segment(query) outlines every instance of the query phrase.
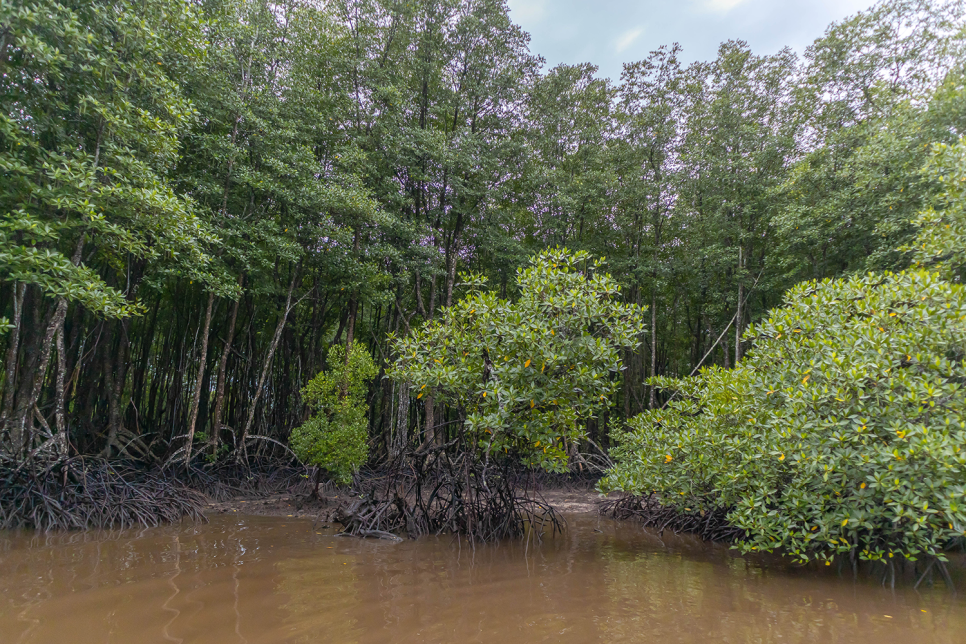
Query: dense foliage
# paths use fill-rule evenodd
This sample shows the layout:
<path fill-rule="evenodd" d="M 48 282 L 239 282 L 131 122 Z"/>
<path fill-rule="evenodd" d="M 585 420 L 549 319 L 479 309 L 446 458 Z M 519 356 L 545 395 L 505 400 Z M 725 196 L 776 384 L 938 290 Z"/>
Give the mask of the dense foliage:
<path fill-rule="evenodd" d="M 309 381 L 302 393 L 313 414 L 304 424 L 293 430 L 290 439 L 292 449 L 303 463 L 323 468 L 335 481 L 344 484 L 350 482 L 353 474 L 365 463 L 368 455 L 368 425 L 366 397 L 370 381 L 379 372 L 367 350 L 359 344 L 353 344 L 347 360 L 344 347 L 337 345 L 330 350 L 327 359 L 328 369 Z"/>
<path fill-rule="evenodd" d="M 803 559 L 830 559 L 841 553 L 867 560 L 937 556 L 966 537 L 966 397 L 966 289 L 954 279 L 963 265 L 961 228 L 964 200 L 962 162 L 965 144 L 937 145 L 926 171 L 946 187 L 916 221 L 919 233 L 909 248 L 918 262 L 934 268 L 806 282 L 790 290 L 783 305 L 745 333 L 753 349 L 732 371 L 711 367 L 688 379 L 655 378 L 655 385 L 674 392 L 665 407 L 638 415 L 618 438 L 617 463 L 601 486 L 658 496 L 661 502 L 683 513 L 728 512 L 728 520 L 747 534 L 739 546 L 746 550 L 781 550 Z"/>
<path fill-rule="evenodd" d="M 15 470 L 25 458 L 92 455 L 162 463 L 281 453 L 294 427 L 297 452 L 343 479 L 364 458 L 378 465 L 423 447 L 509 453 L 546 468 L 561 469 L 576 453 L 609 448 L 612 429 L 669 399 L 653 377 L 689 375 L 698 365 L 732 368 L 759 337 L 742 335 L 800 282 L 921 266 L 934 271 L 959 252 L 966 102 L 963 3 L 934 0 L 887 0 L 833 25 L 805 51 L 758 55 L 741 41 L 724 42 L 714 60 L 688 63 L 672 44 L 626 66 L 620 79 L 601 78 L 591 63 L 545 68 L 503 0 L 279 0 L 0 0 L 0 459 Z M 331 400 L 333 379 L 348 378 L 332 356 L 361 355 L 371 355 L 378 374 L 345 390 L 343 411 Z M 607 257 L 609 278 L 590 257 Z M 920 172 L 935 148 L 932 170 Z"/>
<path fill-rule="evenodd" d="M 516 286 L 521 296 L 515 301 L 502 300 L 495 293 L 482 291 L 469 295 L 443 311 L 443 316 L 393 344 L 399 356 L 390 375 L 417 393 L 417 400 L 427 392 L 457 411 L 466 431 L 486 456 L 503 452 L 522 457 L 528 465 L 565 472 L 575 448 L 585 436 L 586 421 L 603 408 L 616 389 L 621 367 L 620 352 L 637 347 L 644 311 L 641 307 L 619 302 L 620 286 L 603 268 L 604 262 L 585 253 L 556 249 L 539 254 L 517 277 Z"/>
<path fill-rule="evenodd" d="M 907 249 L 913 251 L 916 262 L 920 265 L 938 268 L 947 271 L 951 277 L 956 277 L 959 270 L 966 266 L 966 139 L 961 138 L 956 145 L 936 144 L 926 172 L 936 178 L 943 187 L 943 191 L 929 208 L 922 212 L 915 223 L 920 231 Z"/>
<path fill-rule="evenodd" d="M 949 541 L 966 535 L 966 401 L 962 388 L 966 372 L 966 289 L 927 271 L 806 282 L 790 291 L 785 304 L 746 333 L 754 348 L 732 371 L 715 367 L 685 381 L 660 380 L 657 384 L 678 394 L 665 408 L 646 412 L 631 421 L 629 431 L 620 435 L 619 464 L 603 485 L 644 494 L 655 493 L 685 513 L 729 509 L 729 519 L 749 535 L 740 545 L 745 550 L 782 550 L 804 559 L 854 552 L 864 560 L 939 554 Z"/>

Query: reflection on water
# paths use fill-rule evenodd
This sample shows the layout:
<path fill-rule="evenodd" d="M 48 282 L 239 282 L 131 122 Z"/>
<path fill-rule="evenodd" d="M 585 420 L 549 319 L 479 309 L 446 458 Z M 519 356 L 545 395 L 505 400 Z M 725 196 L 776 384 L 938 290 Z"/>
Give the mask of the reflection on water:
<path fill-rule="evenodd" d="M 701 642 L 943 643 L 966 641 L 966 603 L 939 587 L 917 593 L 907 587 L 891 592 L 870 579 L 840 579 L 832 569 L 803 570 L 739 558 L 727 549 L 686 539 L 662 540 L 635 527 L 573 516 L 566 534 L 540 544 L 513 542 L 471 548 L 450 537 L 397 544 L 334 537 L 332 530 L 313 529 L 310 521 L 261 517 L 221 516 L 206 525 L 175 526 L 136 532 L 62 535 L 0 534 L 0 643 L 182 642 L 187 644 L 289 642 L 495 642 Z"/>

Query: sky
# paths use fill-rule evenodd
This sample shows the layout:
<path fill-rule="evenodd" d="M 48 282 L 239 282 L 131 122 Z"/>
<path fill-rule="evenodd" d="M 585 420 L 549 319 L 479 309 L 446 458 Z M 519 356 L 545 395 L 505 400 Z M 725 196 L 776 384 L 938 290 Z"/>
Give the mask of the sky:
<path fill-rule="evenodd" d="M 511 19 L 532 35 L 530 50 L 546 58 L 548 68 L 560 63 L 591 62 L 600 68 L 599 75 L 618 80 L 624 63 L 643 59 L 657 47 L 678 42 L 683 48 L 681 59 L 685 62 L 714 59 L 720 42 L 731 39 L 746 40 L 756 54 L 771 54 L 788 45 L 800 55 L 811 42 L 822 35 L 829 24 L 872 6 L 874 0 L 508 0 Z"/>

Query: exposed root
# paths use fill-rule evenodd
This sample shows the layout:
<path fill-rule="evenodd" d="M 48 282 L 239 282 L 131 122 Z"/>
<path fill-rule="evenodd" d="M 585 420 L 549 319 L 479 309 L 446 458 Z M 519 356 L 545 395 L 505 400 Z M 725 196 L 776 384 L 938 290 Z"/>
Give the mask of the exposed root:
<path fill-rule="evenodd" d="M 313 492 L 314 485 L 307 469 L 288 460 L 266 459 L 252 459 L 247 463 L 229 459 L 204 467 L 200 467 L 193 463 L 187 467 L 178 461 L 169 467 L 165 471 L 183 481 L 190 487 L 203 493 L 213 501 L 224 502 L 240 496 L 251 497 L 285 494 L 307 495 Z"/>
<path fill-rule="evenodd" d="M 709 541 L 733 543 L 743 540 L 745 536 L 744 531 L 730 524 L 727 520 L 728 511 L 723 509 L 690 513 L 680 511 L 673 507 L 662 505 L 655 496 L 641 497 L 631 495 L 599 502 L 598 514 L 619 520 L 635 519 L 646 526 L 661 531 L 670 530 L 676 534 L 683 533 L 691 533 Z"/>
<path fill-rule="evenodd" d="M 204 520 L 201 510 L 205 502 L 204 496 L 159 470 L 148 471 L 99 459 L 77 457 L 49 462 L 33 461 L 16 466 L 0 464 L 0 529 L 27 527 L 44 531 L 68 529 L 151 527 L 183 519 Z"/>
<path fill-rule="evenodd" d="M 412 538 L 430 534 L 454 533 L 464 535 L 474 542 L 523 537 L 529 533 L 539 539 L 548 530 L 553 534 L 562 530 L 563 522 L 551 506 L 533 493 L 525 476 L 521 476 L 508 467 L 497 468 L 468 463 L 465 455 L 453 459 L 442 451 L 427 457 L 418 457 L 407 463 L 407 468 L 397 467 L 386 473 L 371 472 L 359 479 L 357 487 L 361 493 L 360 497 L 337 508 L 332 517 L 344 526 L 344 533 L 363 537 L 375 533 L 405 533 Z"/>

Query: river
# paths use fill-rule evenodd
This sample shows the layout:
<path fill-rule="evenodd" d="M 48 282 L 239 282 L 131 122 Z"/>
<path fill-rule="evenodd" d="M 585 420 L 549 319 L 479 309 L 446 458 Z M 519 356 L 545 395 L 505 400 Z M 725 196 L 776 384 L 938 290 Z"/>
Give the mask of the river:
<path fill-rule="evenodd" d="M 319 528 L 306 519 L 218 515 L 206 524 L 189 524 L 138 531 L 46 535 L 0 532 L 0 643 L 61 644 L 182 642 L 186 644 L 269 643 L 414 643 L 657 642 L 661 643 L 774 642 L 941 644 L 966 641 L 966 603 L 941 585 L 914 591 L 907 582 L 893 592 L 867 576 L 840 578 L 832 568 L 800 569 L 775 560 L 741 558 L 725 547 L 669 536 L 663 539 L 638 527 L 583 515 L 569 516 L 567 532 L 542 543 L 507 542 L 473 547 L 450 536 L 398 543 L 337 537 L 333 528 Z"/>

